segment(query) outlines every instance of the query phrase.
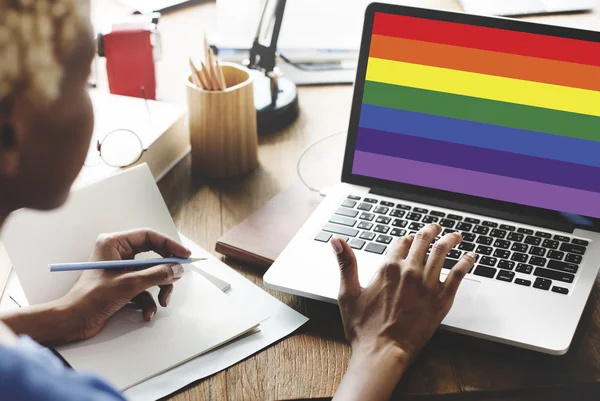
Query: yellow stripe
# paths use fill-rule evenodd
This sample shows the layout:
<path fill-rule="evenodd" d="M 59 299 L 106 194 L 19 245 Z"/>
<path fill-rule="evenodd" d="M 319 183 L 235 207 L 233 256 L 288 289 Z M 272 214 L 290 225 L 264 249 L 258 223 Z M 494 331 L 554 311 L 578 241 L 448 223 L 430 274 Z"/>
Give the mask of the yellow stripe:
<path fill-rule="evenodd" d="M 371 81 L 449 93 L 525 105 L 565 111 L 596 116 L 600 116 L 600 92 L 589 90 L 534 82 L 455 70 L 433 67 L 374 58 L 369 58 L 366 80 Z"/>

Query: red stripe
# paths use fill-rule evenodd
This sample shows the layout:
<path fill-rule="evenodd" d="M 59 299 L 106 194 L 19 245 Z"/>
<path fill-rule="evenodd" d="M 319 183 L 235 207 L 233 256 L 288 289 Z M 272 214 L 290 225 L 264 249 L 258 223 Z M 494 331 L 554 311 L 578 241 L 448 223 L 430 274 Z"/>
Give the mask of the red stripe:
<path fill-rule="evenodd" d="M 373 34 L 458 46 L 548 59 L 561 61 L 600 66 L 600 43 L 559 37 L 536 34 L 456 23 L 381 13 L 376 13 L 374 23 Z"/>

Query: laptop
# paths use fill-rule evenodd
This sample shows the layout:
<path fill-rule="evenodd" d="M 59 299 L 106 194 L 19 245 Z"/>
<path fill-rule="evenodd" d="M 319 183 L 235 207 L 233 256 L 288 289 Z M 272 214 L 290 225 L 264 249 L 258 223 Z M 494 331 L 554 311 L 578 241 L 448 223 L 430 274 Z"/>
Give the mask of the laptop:
<path fill-rule="evenodd" d="M 326 197 L 264 276 L 267 287 L 335 304 L 339 287 L 339 270 L 328 240 L 337 235 L 348 241 L 358 257 L 360 283 L 366 287 L 381 264 L 393 239 L 416 232 L 427 223 L 439 223 L 446 232 L 461 231 L 465 241 L 448 254 L 440 280 L 466 251 L 476 251 L 479 260 L 460 286 L 455 303 L 441 327 L 453 331 L 554 355 L 566 354 L 600 268 L 600 33 L 505 19 L 374 3 L 367 8 L 343 166 L 342 183 L 329 190 Z"/>
<path fill-rule="evenodd" d="M 505 16 L 529 15 L 564 13 L 586 11 L 593 9 L 596 4 L 595 0 L 460 0 L 461 5 L 466 12 L 478 14 Z"/>

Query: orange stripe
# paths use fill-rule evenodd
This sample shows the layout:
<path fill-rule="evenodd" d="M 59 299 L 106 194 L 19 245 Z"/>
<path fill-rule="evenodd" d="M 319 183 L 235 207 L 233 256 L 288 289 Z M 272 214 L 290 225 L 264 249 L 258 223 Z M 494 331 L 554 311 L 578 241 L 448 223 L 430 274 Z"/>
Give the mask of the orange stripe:
<path fill-rule="evenodd" d="M 600 91 L 600 67 L 517 55 L 428 42 L 377 35 L 373 35 L 370 50 L 370 57 L 476 73 L 577 88 Z"/>

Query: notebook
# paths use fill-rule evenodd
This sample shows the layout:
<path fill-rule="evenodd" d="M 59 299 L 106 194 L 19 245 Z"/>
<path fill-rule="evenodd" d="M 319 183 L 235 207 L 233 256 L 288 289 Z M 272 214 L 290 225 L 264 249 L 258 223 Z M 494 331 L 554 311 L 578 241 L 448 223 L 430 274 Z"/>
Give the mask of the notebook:
<path fill-rule="evenodd" d="M 104 377 L 116 387 L 124 390 L 230 341 L 258 327 L 259 323 L 270 316 L 244 313 L 244 305 L 235 302 L 198 272 L 203 262 L 199 262 L 198 266 L 187 265 L 184 277 L 176 284 L 169 308 L 159 308 L 152 322 L 143 322 L 140 313 L 128 306 L 115 315 L 99 335 L 91 339 L 58 348 L 63 357 L 77 370 L 93 371 Z M 74 262 L 87 260 L 98 234 L 142 227 L 152 228 L 175 240 L 180 240 L 175 226 L 147 165 L 141 165 L 99 182 L 74 191 L 65 205 L 56 211 L 46 212 L 22 210 L 12 214 L 5 225 L 2 238 L 30 305 L 57 299 L 66 294 L 78 277 L 79 272 L 49 273 L 47 265 L 53 262 Z"/>

